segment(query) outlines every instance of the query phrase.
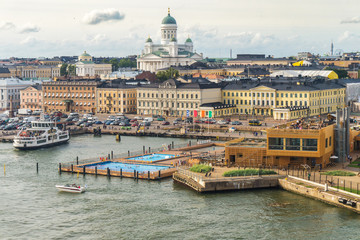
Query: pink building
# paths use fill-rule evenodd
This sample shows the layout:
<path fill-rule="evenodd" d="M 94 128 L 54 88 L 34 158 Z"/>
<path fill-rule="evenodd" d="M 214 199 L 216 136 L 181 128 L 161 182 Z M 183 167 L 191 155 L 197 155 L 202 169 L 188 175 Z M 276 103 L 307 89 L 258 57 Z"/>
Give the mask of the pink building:
<path fill-rule="evenodd" d="M 42 108 L 42 98 L 43 100 L 42 91 L 42 87 L 40 84 L 36 84 L 28 87 L 23 90 L 20 91 L 20 108 L 35 110 L 41 110 Z"/>

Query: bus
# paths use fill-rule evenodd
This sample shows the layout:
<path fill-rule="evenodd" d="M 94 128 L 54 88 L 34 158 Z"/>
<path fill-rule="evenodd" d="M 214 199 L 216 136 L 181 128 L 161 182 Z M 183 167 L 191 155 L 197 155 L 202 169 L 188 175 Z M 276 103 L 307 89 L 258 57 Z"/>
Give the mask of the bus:
<path fill-rule="evenodd" d="M 249 120 L 249 125 L 252 126 L 260 126 L 263 124 L 258 120 Z"/>

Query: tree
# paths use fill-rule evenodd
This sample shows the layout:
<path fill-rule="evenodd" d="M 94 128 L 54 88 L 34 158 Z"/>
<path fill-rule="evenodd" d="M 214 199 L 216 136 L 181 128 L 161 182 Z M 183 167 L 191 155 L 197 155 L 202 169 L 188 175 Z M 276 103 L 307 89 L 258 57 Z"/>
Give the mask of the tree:
<path fill-rule="evenodd" d="M 60 76 L 66 76 L 67 74 L 67 70 L 68 64 L 64 63 L 63 63 L 60 68 Z"/>
<path fill-rule="evenodd" d="M 109 61 L 109 62 L 112 66 L 112 71 L 117 71 L 119 67 L 119 61 L 116 59 L 114 58 Z"/>
<path fill-rule="evenodd" d="M 158 79 L 162 82 L 167 80 L 173 78 L 175 79 L 179 77 L 179 73 L 178 70 L 177 70 L 173 68 L 170 68 L 164 71 L 159 71 L 156 75 Z"/>
<path fill-rule="evenodd" d="M 76 76 L 76 66 L 71 64 L 69 64 L 67 68 L 67 74 L 71 76 Z"/>

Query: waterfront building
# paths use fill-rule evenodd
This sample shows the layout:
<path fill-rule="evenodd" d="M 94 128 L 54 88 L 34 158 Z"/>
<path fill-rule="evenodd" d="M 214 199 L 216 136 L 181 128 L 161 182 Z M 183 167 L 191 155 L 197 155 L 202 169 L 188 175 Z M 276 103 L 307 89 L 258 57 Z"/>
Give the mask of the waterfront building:
<path fill-rule="evenodd" d="M 149 35 L 148 39 L 146 41 L 144 50 L 141 54 L 137 59 L 137 68 L 140 70 L 155 72 L 160 69 L 172 66 L 181 66 L 190 65 L 195 62 L 203 59 L 202 54 L 195 53 L 193 49 L 193 43 L 189 36 L 183 45 L 178 43 L 177 27 L 177 23 L 175 19 L 170 15 L 170 9 L 167 16 L 162 20 L 161 27 L 161 44 L 154 44 Z"/>
<path fill-rule="evenodd" d="M 35 83 L 31 81 L 23 81 L 17 78 L 10 77 L 12 78 L 1 78 L 0 81 L 0 91 L 1 95 L 0 104 L 0 110 L 20 109 L 20 91 L 33 84 Z"/>
<path fill-rule="evenodd" d="M 20 90 L 20 101 L 21 105 L 20 108 L 34 110 L 42 109 L 42 85 L 40 84 L 36 84 L 31 86 L 30 86 L 22 90 Z"/>
<path fill-rule="evenodd" d="M 304 166 L 304 164 L 313 167 L 317 164 L 324 167 L 330 162 L 330 157 L 334 152 L 334 124 L 330 125 L 325 124 L 320 121 L 307 122 L 302 120 L 292 122 L 273 128 L 266 130 L 266 139 L 246 139 L 242 138 L 226 143 L 225 152 L 225 159 L 228 164 L 237 164 L 243 166 L 259 167 L 262 166 L 276 166 L 280 168 L 286 168 L 294 166 Z"/>
<path fill-rule="evenodd" d="M 52 66 L 58 66 L 62 64 L 63 62 L 58 58 L 53 58 L 49 59 L 43 59 L 39 60 L 39 62 L 41 65 Z"/>
<path fill-rule="evenodd" d="M 43 108 L 44 112 L 52 112 L 56 111 L 67 112 L 90 113 L 96 113 L 96 95 L 97 87 L 100 83 L 97 81 L 87 81 L 77 80 L 75 81 L 56 81 L 43 83 L 42 92 L 43 90 Z"/>
<path fill-rule="evenodd" d="M 78 57 L 78 62 L 74 65 L 76 65 L 76 72 L 77 76 L 97 76 L 110 74 L 112 72 L 112 68 L 111 64 L 95 64 L 91 55 L 84 51 L 85 52 Z"/>
<path fill-rule="evenodd" d="M 167 116 L 200 116 L 200 105 L 207 103 L 212 103 L 221 102 L 221 90 L 220 86 L 205 79 L 203 79 L 189 83 L 182 83 L 174 79 L 170 79 L 160 84 L 151 84 L 138 87 L 137 92 L 137 113 L 145 115 L 151 114 Z"/>
<path fill-rule="evenodd" d="M 330 70 L 275 70 L 277 71 L 273 71 L 270 75 L 270 77 L 275 77 L 279 76 L 286 77 L 296 77 L 300 76 L 305 77 L 324 77 L 330 79 L 337 79 L 339 78 L 337 74 L 334 71 Z"/>
<path fill-rule="evenodd" d="M 327 81 L 323 79 L 295 78 L 270 78 L 261 80 L 250 80 L 250 79 L 231 82 L 222 89 L 222 102 L 225 104 L 232 104 L 236 105 L 236 113 L 242 115 L 250 115 L 273 116 L 274 119 L 281 119 L 288 120 L 310 116 L 316 116 L 321 114 L 335 112 L 337 108 L 341 108 L 345 106 L 346 102 L 346 87 L 335 80 L 331 80 Z"/>
<path fill-rule="evenodd" d="M 132 85 L 127 85 L 125 81 L 118 82 L 114 80 L 102 85 L 97 88 L 97 93 L 96 97 L 97 101 L 97 112 L 114 114 L 117 113 L 136 113 L 136 100 L 137 92 L 136 87 L 138 86 Z"/>
<path fill-rule="evenodd" d="M 20 78 L 24 80 L 35 79 L 53 79 L 60 76 L 60 68 L 59 66 L 47 65 L 20 65 L 22 66 L 14 65 L 10 65 L 12 66 L 8 66 L 11 76 Z"/>

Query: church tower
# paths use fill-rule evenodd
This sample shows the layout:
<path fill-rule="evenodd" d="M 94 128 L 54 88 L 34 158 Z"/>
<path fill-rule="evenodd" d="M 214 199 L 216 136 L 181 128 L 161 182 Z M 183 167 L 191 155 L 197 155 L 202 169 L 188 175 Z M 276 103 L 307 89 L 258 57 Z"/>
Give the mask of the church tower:
<path fill-rule="evenodd" d="M 168 15 L 162 20 L 161 29 L 161 44 L 168 44 L 173 38 L 177 39 L 177 25 L 176 21 L 170 14 L 170 7 L 168 10 Z"/>

